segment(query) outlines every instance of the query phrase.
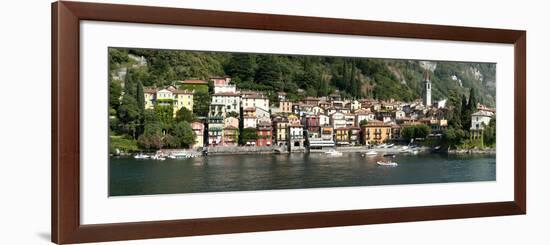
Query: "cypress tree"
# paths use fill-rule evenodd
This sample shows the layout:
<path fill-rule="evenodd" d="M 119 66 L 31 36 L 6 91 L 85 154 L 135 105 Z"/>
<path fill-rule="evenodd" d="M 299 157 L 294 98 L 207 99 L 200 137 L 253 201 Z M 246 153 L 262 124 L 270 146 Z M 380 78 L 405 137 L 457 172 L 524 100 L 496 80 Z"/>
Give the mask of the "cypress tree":
<path fill-rule="evenodd" d="M 142 83 L 139 81 L 138 80 L 136 87 L 136 100 L 139 108 L 143 113 L 145 102 L 144 95 L 144 91 Z"/>
<path fill-rule="evenodd" d="M 468 106 L 471 113 L 475 112 L 475 111 L 477 108 L 477 101 L 478 103 L 476 96 L 474 88 L 473 87 L 470 89 L 470 93 Z"/>

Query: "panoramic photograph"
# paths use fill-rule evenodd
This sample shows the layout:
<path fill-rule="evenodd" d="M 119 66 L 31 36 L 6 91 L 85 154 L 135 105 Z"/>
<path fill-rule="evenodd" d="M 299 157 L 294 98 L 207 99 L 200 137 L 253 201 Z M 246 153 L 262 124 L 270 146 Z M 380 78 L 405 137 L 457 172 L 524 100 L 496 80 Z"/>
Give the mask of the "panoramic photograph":
<path fill-rule="evenodd" d="M 117 196 L 320 188 L 496 181 L 496 63 L 320 56 L 148 49 L 111 47 L 108 51 L 109 73 L 108 133 L 109 143 L 109 196 Z"/>

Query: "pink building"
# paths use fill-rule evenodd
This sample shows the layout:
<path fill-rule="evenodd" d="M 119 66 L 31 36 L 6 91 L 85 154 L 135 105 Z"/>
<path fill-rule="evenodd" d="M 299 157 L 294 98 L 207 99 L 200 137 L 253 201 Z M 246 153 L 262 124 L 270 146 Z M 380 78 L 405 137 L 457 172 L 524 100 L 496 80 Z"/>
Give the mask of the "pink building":
<path fill-rule="evenodd" d="M 194 148 L 203 147 L 204 145 L 204 130 L 205 128 L 204 124 L 198 121 L 195 121 L 191 123 L 191 125 L 192 129 L 195 134 L 195 142 L 193 146 L 191 147 Z"/>
<path fill-rule="evenodd" d="M 259 121 L 257 127 L 257 135 L 256 146 L 271 146 L 272 144 L 272 127 L 271 122 L 270 120 L 267 120 L 263 121 Z"/>

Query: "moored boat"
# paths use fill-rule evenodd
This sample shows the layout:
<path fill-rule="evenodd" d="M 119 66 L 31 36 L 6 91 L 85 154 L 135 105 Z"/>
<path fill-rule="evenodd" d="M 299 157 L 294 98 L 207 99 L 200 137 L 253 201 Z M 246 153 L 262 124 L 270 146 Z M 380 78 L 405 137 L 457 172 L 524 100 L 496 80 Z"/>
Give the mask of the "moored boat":
<path fill-rule="evenodd" d="M 141 153 L 133 156 L 135 157 L 133 158 L 138 159 L 145 159 L 149 158 L 149 156 Z"/>
<path fill-rule="evenodd" d="M 381 166 L 397 166 L 398 164 L 396 162 L 388 161 L 377 161 L 377 164 Z"/>
<path fill-rule="evenodd" d="M 331 155 L 332 156 L 342 156 L 342 153 L 337 151 L 333 149 L 330 150 L 325 152 L 325 154 Z"/>
<path fill-rule="evenodd" d="M 363 157 L 370 156 L 374 156 L 378 154 L 376 151 L 372 150 L 370 151 L 369 151 L 365 153 L 362 154 Z"/>

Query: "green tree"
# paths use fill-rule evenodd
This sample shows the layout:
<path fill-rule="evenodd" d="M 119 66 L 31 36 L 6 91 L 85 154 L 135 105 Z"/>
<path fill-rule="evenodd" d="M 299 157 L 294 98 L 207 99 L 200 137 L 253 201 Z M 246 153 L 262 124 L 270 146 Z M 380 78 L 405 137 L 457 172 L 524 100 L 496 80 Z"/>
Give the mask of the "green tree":
<path fill-rule="evenodd" d="M 154 109 L 156 116 L 156 117 L 162 128 L 162 129 L 166 130 L 170 130 L 172 127 L 174 123 L 173 112 L 173 106 L 171 105 L 156 105 Z"/>
<path fill-rule="evenodd" d="M 180 140 L 176 137 L 170 134 L 166 134 L 163 139 L 163 143 L 166 147 L 171 148 L 176 148 L 180 146 Z"/>
<path fill-rule="evenodd" d="M 465 95 L 462 95 L 462 99 L 461 108 L 462 108 L 461 113 L 461 121 L 462 129 L 465 130 L 469 130 L 469 128 L 471 124 L 471 117 L 472 111 L 471 111 L 469 106 Z"/>
<path fill-rule="evenodd" d="M 116 110 L 117 110 L 120 104 L 120 97 L 122 92 L 122 88 L 120 82 L 111 80 L 109 83 L 109 103 L 110 107 Z"/>
<path fill-rule="evenodd" d="M 255 75 L 255 81 L 261 84 L 266 85 L 270 87 L 276 87 L 275 84 L 281 80 L 282 73 L 279 61 L 275 55 L 262 55 L 258 57 L 258 68 Z"/>
<path fill-rule="evenodd" d="M 419 124 L 414 127 L 414 134 L 415 138 L 426 138 L 430 132 L 430 128 L 427 125 L 423 124 Z"/>
<path fill-rule="evenodd" d="M 492 146 L 495 144 L 496 144 L 496 118 L 492 118 L 489 123 L 489 124 L 484 127 L 483 134 L 483 140 L 485 145 Z"/>
<path fill-rule="evenodd" d="M 475 112 L 477 109 L 477 104 L 478 102 L 475 89 L 473 87 L 470 89 L 469 98 L 468 106 L 471 113 Z"/>
<path fill-rule="evenodd" d="M 204 117 L 208 115 L 210 103 L 211 103 L 211 97 L 208 93 L 198 91 L 200 92 L 195 92 L 193 98 L 194 102 L 193 103 L 193 108 L 194 112 L 196 115 Z"/>
<path fill-rule="evenodd" d="M 253 55 L 249 54 L 244 54 L 236 53 L 231 55 L 231 57 L 225 67 L 226 73 L 239 81 L 253 81 L 255 74 L 255 60 Z"/>
<path fill-rule="evenodd" d="M 401 131 L 401 136 L 408 141 L 412 139 L 421 138 L 425 138 L 429 135 L 430 130 L 428 126 L 424 124 L 417 124 L 419 125 L 415 125 L 404 127 Z"/>
<path fill-rule="evenodd" d="M 184 121 L 188 122 L 192 122 L 195 118 L 194 114 L 191 111 L 184 107 L 181 108 L 181 109 L 176 112 L 176 122 L 180 122 Z"/>
<path fill-rule="evenodd" d="M 138 80 L 136 87 L 136 100 L 138 107 L 139 108 L 141 112 L 143 112 L 145 105 L 144 91 L 142 83 L 139 81 Z"/>
<path fill-rule="evenodd" d="M 144 131 L 144 133 L 138 137 L 137 142 L 138 140 L 138 144 L 141 148 L 149 150 L 160 149 L 164 146 L 163 136 L 162 133 L 162 129 L 159 123 L 152 123 L 148 124 L 145 124 Z"/>
<path fill-rule="evenodd" d="M 111 70 L 112 69 L 117 68 L 118 65 L 121 64 L 129 62 L 128 52 L 126 49 L 114 48 L 109 48 L 108 51 L 108 57 Z"/>
<path fill-rule="evenodd" d="M 402 128 L 401 133 L 401 137 L 409 141 L 412 139 L 414 139 L 414 126 L 410 126 Z"/>
<path fill-rule="evenodd" d="M 254 128 L 245 128 L 241 130 L 243 131 L 242 132 L 239 136 L 239 140 L 241 145 L 243 145 L 250 141 L 254 141 L 257 140 L 257 130 Z"/>
<path fill-rule="evenodd" d="M 180 121 L 182 122 L 177 123 L 174 128 L 173 131 L 173 135 L 178 138 L 179 146 L 187 148 L 194 144 L 195 140 L 195 135 L 192 129 L 191 124 L 185 121 Z"/>
<path fill-rule="evenodd" d="M 118 111 L 118 116 L 122 124 L 125 131 L 130 132 L 135 139 L 137 136 L 137 131 L 139 127 L 140 123 L 140 116 L 141 114 L 138 106 L 136 101 L 134 97 L 128 95 L 124 95 L 121 100 L 121 104 Z"/>

